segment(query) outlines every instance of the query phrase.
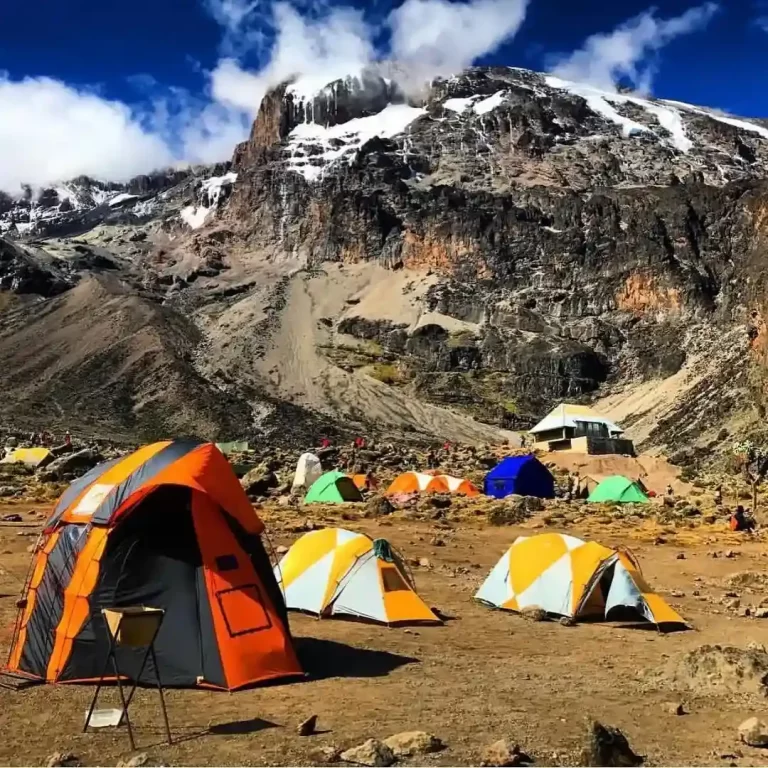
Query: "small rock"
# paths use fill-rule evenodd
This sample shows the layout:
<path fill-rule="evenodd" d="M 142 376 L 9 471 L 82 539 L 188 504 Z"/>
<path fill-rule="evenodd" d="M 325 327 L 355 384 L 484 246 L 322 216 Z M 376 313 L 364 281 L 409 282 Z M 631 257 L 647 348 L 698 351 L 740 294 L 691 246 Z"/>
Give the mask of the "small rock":
<path fill-rule="evenodd" d="M 442 539 L 438 537 L 434 537 L 430 542 L 431 547 L 432 546 L 439 547 L 444 547 L 446 542 Z"/>
<path fill-rule="evenodd" d="M 753 617 L 760 619 L 768 618 L 768 608 L 758 608 L 753 611 Z"/>
<path fill-rule="evenodd" d="M 670 590 L 669 594 L 673 597 L 678 598 L 683 598 L 685 597 L 685 593 L 679 590 Z"/>
<path fill-rule="evenodd" d="M 701 594 L 699 590 L 698 589 L 694 589 L 691 594 L 696 597 L 699 597 Z"/>
<path fill-rule="evenodd" d="M 563 626 L 570 627 L 575 625 L 573 617 L 564 616 L 559 619 L 559 624 Z"/>
<path fill-rule="evenodd" d="M 420 567 L 427 568 L 431 568 L 432 564 L 430 560 L 425 557 L 423 557 L 418 560 L 418 564 Z"/>
<path fill-rule="evenodd" d="M 440 739 L 431 734 L 421 731 L 411 731 L 394 734 L 383 741 L 392 751 L 395 757 L 411 757 L 418 754 L 426 754 L 439 751 L 445 747 Z"/>
<path fill-rule="evenodd" d="M 341 753 L 340 757 L 343 761 L 360 765 L 376 767 L 379 766 L 391 766 L 396 760 L 391 748 L 379 740 L 371 738 L 362 744 L 347 750 Z"/>
<path fill-rule="evenodd" d="M 758 747 L 764 747 L 768 746 L 768 727 L 763 721 L 756 717 L 752 717 L 742 722 L 738 729 L 740 740 L 749 746 Z"/>
<path fill-rule="evenodd" d="M 733 610 L 735 611 L 739 609 L 741 603 L 738 598 L 727 598 L 722 601 L 723 606 L 728 610 Z"/>
<path fill-rule="evenodd" d="M 669 714 L 680 716 L 686 714 L 685 708 L 683 702 L 665 702 L 663 706 L 663 711 Z"/>
<path fill-rule="evenodd" d="M 298 735 L 304 737 L 314 734 L 318 715 L 312 715 L 298 725 L 297 730 Z"/>
<path fill-rule="evenodd" d="M 335 763 L 339 761 L 341 754 L 341 749 L 333 745 L 320 747 L 312 751 L 309 755 L 313 762 L 322 763 Z"/>
<path fill-rule="evenodd" d="M 750 617 L 752 614 L 752 610 L 750 606 L 741 606 L 737 613 L 741 617 Z"/>
<path fill-rule="evenodd" d="M 392 514 L 395 508 L 388 498 L 381 496 L 374 496 L 373 498 L 369 499 L 365 506 L 365 511 L 364 516 L 367 518 L 383 517 Z"/>
<path fill-rule="evenodd" d="M 117 768 L 139 768 L 148 764 L 149 758 L 148 753 L 145 752 L 139 753 L 124 761 L 122 760 L 117 763 Z"/>
<path fill-rule="evenodd" d="M 528 606 L 520 610 L 520 615 L 526 620 L 534 622 L 547 621 L 547 612 L 538 606 Z"/>
<path fill-rule="evenodd" d="M 280 545 L 275 548 L 276 555 L 285 555 L 289 550 L 289 548 L 283 545 Z"/>
<path fill-rule="evenodd" d="M 531 758 L 521 751 L 521 747 L 508 739 L 501 739 L 486 747 L 482 752 L 480 765 L 485 766 L 518 766 L 527 764 L 532 762 Z"/>
<path fill-rule="evenodd" d="M 667 539 L 661 536 L 657 536 L 654 540 L 654 545 L 662 545 L 667 543 Z"/>
<path fill-rule="evenodd" d="M 8 514 L 0 518 L 4 522 L 22 522 L 22 517 L 18 514 Z"/>
<path fill-rule="evenodd" d="M 726 558 L 731 559 L 737 557 L 739 553 L 738 553 L 730 549 L 725 551 L 724 556 Z"/>
<path fill-rule="evenodd" d="M 80 766 L 80 759 L 74 754 L 66 752 L 55 752 L 46 759 L 46 764 L 47 768 L 59 768 L 65 766 Z"/>
<path fill-rule="evenodd" d="M 609 768 L 615 766 L 637 766 L 643 763 L 644 758 L 635 754 L 624 735 L 619 729 L 603 725 L 596 721 L 587 720 L 586 743 L 582 751 L 581 765 L 602 768 Z"/>
<path fill-rule="evenodd" d="M 686 558 L 685 553 L 681 552 L 676 555 L 676 559 L 681 560 L 685 560 Z"/>

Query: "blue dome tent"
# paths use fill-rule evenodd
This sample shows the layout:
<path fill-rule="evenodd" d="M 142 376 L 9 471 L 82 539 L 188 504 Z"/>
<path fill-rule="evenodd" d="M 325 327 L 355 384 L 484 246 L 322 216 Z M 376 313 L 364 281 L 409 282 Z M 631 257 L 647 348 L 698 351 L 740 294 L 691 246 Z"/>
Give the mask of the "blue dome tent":
<path fill-rule="evenodd" d="M 484 493 L 495 498 L 503 498 L 512 494 L 545 498 L 555 498 L 555 485 L 554 478 L 547 468 L 533 455 L 507 457 L 486 475 L 484 482 Z"/>

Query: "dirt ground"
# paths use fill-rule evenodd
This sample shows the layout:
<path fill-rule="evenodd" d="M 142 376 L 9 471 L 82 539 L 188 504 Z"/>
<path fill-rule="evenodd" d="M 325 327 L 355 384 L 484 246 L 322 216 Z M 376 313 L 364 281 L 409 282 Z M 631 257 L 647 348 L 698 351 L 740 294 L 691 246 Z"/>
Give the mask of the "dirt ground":
<path fill-rule="evenodd" d="M 626 544 L 639 558 L 647 579 L 693 625 L 691 631 L 662 635 L 653 630 L 600 623 L 565 627 L 556 622 L 533 623 L 511 613 L 492 611 L 472 600 L 474 592 L 503 551 L 518 535 L 546 529 L 540 516 L 519 527 L 489 527 L 480 519 L 457 522 L 403 520 L 398 513 L 382 520 L 340 520 L 340 508 L 335 519 L 326 512 L 311 514 L 315 523 L 336 524 L 388 538 L 409 558 L 429 558 L 432 566 L 414 568 L 418 590 L 428 603 L 452 618 L 443 626 L 406 629 L 292 615 L 292 628 L 308 677 L 303 681 L 230 693 L 176 690 L 167 693 L 174 744 L 164 744 L 157 693 L 141 690 L 131 708 L 139 750 L 147 752 L 154 765 L 309 765 L 318 746 L 348 746 L 407 730 L 426 730 L 447 743 L 445 751 L 409 762 L 439 765 L 477 764 L 483 746 L 509 735 L 540 764 L 572 764 L 583 740 L 585 715 L 623 729 L 634 749 L 652 765 L 765 765 L 767 753 L 738 743 L 737 726 L 748 717 L 765 711 L 764 698 L 683 694 L 660 687 L 649 676 L 671 658 L 704 644 L 768 643 L 768 620 L 742 618 L 722 605 L 724 578 L 737 571 L 766 569 L 766 544 L 726 531 L 723 525 L 684 529 L 663 528 L 648 520 L 634 527 L 598 516 L 567 532 L 609 544 Z M 124 728 L 80 734 L 92 686 L 42 685 L 20 691 L 0 689 L 0 764 L 41 765 L 52 752 L 71 752 L 88 764 L 112 764 L 131 755 Z M 0 523 L 0 651 L 6 655 L 15 613 L 15 604 L 42 513 L 16 505 L 0 508 L 0 513 L 21 512 L 24 523 Z M 275 509 L 264 512 L 274 545 L 289 545 L 299 534 L 289 532 L 303 518 Z M 295 733 L 298 722 L 317 713 L 320 734 L 303 739 Z M 664 702 L 683 701 L 689 714 L 679 717 L 665 711 Z M 117 702 L 117 691 L 109 688 L 101 703 Z"/>

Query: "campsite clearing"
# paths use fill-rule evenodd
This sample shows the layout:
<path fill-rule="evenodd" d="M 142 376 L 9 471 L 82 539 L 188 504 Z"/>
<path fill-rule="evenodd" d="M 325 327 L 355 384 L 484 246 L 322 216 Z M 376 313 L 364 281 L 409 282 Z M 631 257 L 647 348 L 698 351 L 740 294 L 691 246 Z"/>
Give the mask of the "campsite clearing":
<path fill-rule="evenodd" d="M 741 617 L 727 606 L 730 574 L 765 570 L 764 544 L 724 530 L 724 525 L 664 529 L 646 520 L 633 529 L 627 520 L 606 521 L 597 514 L 575 528 L 547 527 L 541 514 L 522 527 L 486 527 L 485 522 L 408 521 L 398 512 L 382 520 L 341 520 L 355 508 L 335 506 L 294 509 L 275 506 L 261 511 L 275 546 L 291 546 L 308 516 L 315 525 L 337 525 L 391 541 L 413 565 L 418 593 L 446 619 L 444 625 L 401 628 L 290 614 L 299 654 L 310 677 L 307 681 L 250 689 L 232 694 L 199 690 L 171 690 L 167 695 L 174 745 L 163 745 L 163 728 L 155 691 L 140 691 L 131 709 L 139 749 L 168 764 L 313 764 L 318 748 L 333 745 L 346 748 L 404 731 L 425 730 L 445 741 L 447 750 L 404 762 L 444 765 L 477 764 L 481 750 L 501 738 L 512 738 L 541 764 L 571 764 L 583 741 L 583 717 L 588 714 L 623 730 L 636 752 L 647 755 L 650 764 L 718 764 L 721 755 L 742 752 L 738 765 L 765 764 L 765 752 L 738 743 L 738 724 L 764 707 L 764 698 L 739 693 L 672 691 L 668 680 L 654 675 L 679 656 L 706 644 L 768 643 L 768 621 Z M 475 592 L 515 536 L 557 530 L 608 546 L 629 545 L 636 555 L 650 584 L 697 630 L 664 635 L 653 631 L 596 622 L 565 626 L 555 621 L 531 622 L 512 613 L 491 610 L 472 599 Z M 75 753 L 84 764 L 113 763 L 129 754 L 127 736 L 110 728 L 81 735 L 84 714 L 93 691 L 92 686 L 42 685 L 17 692 L 0 688 L 0 764 L 42 764 L 53 751 Z M 30 557 L 26 549 L 34 542 L 40 515 L 19 504 L 0 509 L 22 515 L 23 523 L 0 525 L 0 647 L 6 652 L 18 594 Z M 297 723 L 317 713 L 317 736 L 297 737 Z M 664 709 L 671 697 L 684 701 L 687 714 L 678 718 Z M 762 594 L 737 588 L 743 603 L 759 603 Z M 101 706 L 115 706 L 116 690 L 105 691 Z"/>

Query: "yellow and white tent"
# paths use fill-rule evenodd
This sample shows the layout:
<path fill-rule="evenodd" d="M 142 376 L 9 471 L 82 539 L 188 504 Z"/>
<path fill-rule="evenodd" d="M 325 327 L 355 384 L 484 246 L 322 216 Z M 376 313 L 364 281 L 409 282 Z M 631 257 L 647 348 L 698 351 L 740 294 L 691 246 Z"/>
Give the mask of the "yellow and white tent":
<path fill-rule="evenodd" d="M 38 466 L 47 459 L 51 453 L 47 448 L 39 447 L 31 448 L 16 448 L 9 452 L 2 461 L 2 463 L 20 463 L 33 468 Z"/>
<path fill-rule="evenodd" d="M 387 624 L 426 622 L 441 623 L 437 617 L 414 591 L 414 586 L 401 560 L 384 539 L 371 540 L 367 535 L 334 528 L 310 532 L 298 539 L 274 569 L 288 608 L 309 612 L 319 616 L 346 615 Z"/>
<path fill-rule="evenodd" d="M 569 535 L 550 533 L 516 539 L 491 572 L 474 597 L 489 605 L 508 610 L 516 611 L 535 606 L 549 613 L 577 620 L 596 617 L 608 619 L 612 611 L 626 615 L 628 611 L 660 626 L 686 626 L 684 621 L 661 597 L 654 593 L 643 577 L 638 564 L 628 552 L 607 548 L 595 542 L 585 542 Z"/>

